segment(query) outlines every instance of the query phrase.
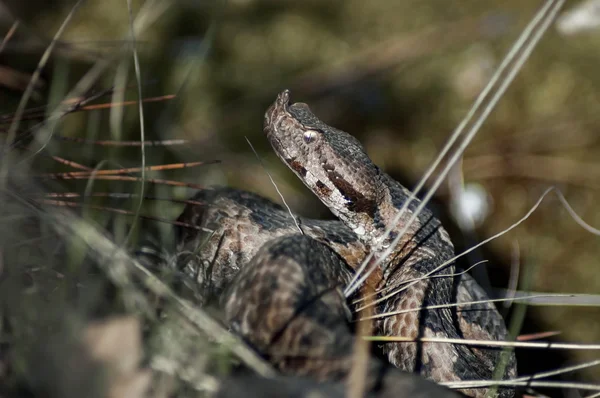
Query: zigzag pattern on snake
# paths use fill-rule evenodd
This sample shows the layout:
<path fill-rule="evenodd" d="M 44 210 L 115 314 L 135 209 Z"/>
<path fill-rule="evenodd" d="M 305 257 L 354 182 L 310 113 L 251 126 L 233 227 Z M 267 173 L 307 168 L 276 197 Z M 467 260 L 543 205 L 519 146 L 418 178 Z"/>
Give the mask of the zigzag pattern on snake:
<path fill-rule="evenodd" d="M 290 92 L 285 90 L 265 113 L 264 131 L 277 155 L 332 212 L 341 221 L 323 221 L 297 218 L 302 234 L 290 214 L 279 206 L 255 194 L 228 188 L 215 188 L 200 192 L 195 198 L 205 206 L 187 206 L 179 219 L 215 232 L 209 233 L 180 229 L 178 252 L 191 253 L 179 265 L 203 287 L 205 293 L 220 297 L 229 326 L 284 373 L 331 381 L 347 381 L 354 361 L 352 319 L 360 317 L 341 291 L 373 246 L 389 247 L 419 205 L 417 200 L 412 201 L 397 225 L 392 225 L 411 193 L 375 165 L 355 138 L 322 122 L 302 103 L 290 104 Z M 382 260 L 376 273 L 366 282 L 380 294 L 407 285 L 406 289 L 382 301 L 374 311 L 382 316 L 375 321 L 375 334 L 413 338 L 430 337 L 460 339 L 505 340 L 507 333 L 503 320 L 492 304 L 459 304 L 486 299 L 487 295 L 467 273 L 456 276 L 453 262 L 427 278 L 422 278 L 455 256 L 449 235 L 429 210 L 424 209 L 402 237 L 390 255 Z M 492 379 L 502 356 L 499 350 L 452 343 L 390 342 L 379 347 L 383 361 L 374 354 L 367 367 L 370 390 L 390 376 L 382 376 L 382 369 L 390 368 L 385 361 L 403 371 L 414 372 L 437 382 Z M 510 352 L 502 378 L 516 377 L 516 361 Z M 487 388 L 461 389 L 467 396 L 484 397 Z M 502 388 L 497 391 L 501 397 L 513 397 L 514 389 Z M 458 306 L 442 307 L 453 302 Z"/>

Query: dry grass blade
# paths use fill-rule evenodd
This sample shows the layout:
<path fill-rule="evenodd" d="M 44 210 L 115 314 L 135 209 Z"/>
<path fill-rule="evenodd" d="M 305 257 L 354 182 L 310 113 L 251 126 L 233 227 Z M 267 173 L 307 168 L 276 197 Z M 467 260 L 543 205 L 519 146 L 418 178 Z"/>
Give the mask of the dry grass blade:
<path fill-rule="evenodd" d="M 542 305 L 545 306 L 581 306 L 596 307 L 600 306 L 600 295 L 586 294 L 570 294 L 567 296 L 547 296 L 529 297 L 532 295 L 542 294 L 536 292 L 514 291 L 513 298 L 532 306 Z M 504 293 L 504 290 L 500 291 Z"/>
<path fill-rule="evenodd" d="M 498 299 L 490 299 L 474 301 L 436 305 L 424 306 L 416 308 L 380 313 L 367 318 L 360 318 L 363 319 L 378 319 L 396 315 L 424 310 L 428 310 L 463 306 L 467 306 L 490 303 L 498 303 L 510 301 L 515 302 L 520 302 L 521 298 L 517 299 L 509 298 L 502 298 Z M 566 294 L 542 294 L 538 295 L 523 296 L 522 300 L 534 299 L 542 297 L 572 297 L 572 295 Z M 459 313 L 461 310 L 457 310 Z"/>
<path fill-rule="evenodd" d="M 148 171 L 160 171 L 180 169 L 220 163 L 217 159 L 215 161 L 193 162 L 147 166 L 143 168 L 139 167 L 110 170 L 99 170 L 75 172 L 51 173 L 41 175 L 38 177 L 55 178 L 60 179 L 64 177 L 77 177 L 88 176 L 92 178 L 95 176 L 127 174 Z"/>
<path fill-rule="evenodd" d="M 50 198 L 69 198 L 92 197 L 104 197 L 118 199 L 128 199 L 137 198 L 137 194 L 113 192 L 94 192 L 87 195 L 83 195 L 75 192 L 54 192 L 50 193 L 47 193 L 43 196 Z M 206 206 L 205 202 L 189 199 L 179 199 L 167 197 L 158 197 L 145 195 L 144 200 L 166 201 L 174 203 L 196 206 Z"/>
<path fill-rule="evenodd" d="M 526 341 L 537 340 L 560 335 L 562 333 L 559 331 L 550 331 L 546 332 L 542 332 L 530 334 L 523 334 L 518 336 L 516 340 L 519 341 Z"/>
<path fill-rule="evenodd" d="M 469 253 L 512 230 L 528 219 L 537 209 L 548 194 L 554 191 L 560 199 L 562 204 L 568 209 L 573 218 L 581 227 L 594 234 L 599 235 L 600 231 L 592 227 L 579 217 L 570 206 L 564 205 L 568 203 L 560 191 L 554 187 L 550 187 L 542 194 L 538 200 L 523 217 L 507 228 L 475 245 L 440 265 L 419 279 L 420 280 L 431 276 L 443 269 L 457 259 L 464 256 Z M 417 280 L 412 282 L 408 283 L 393 293 L 398 294 L 418 282 Z M 497 300 L 506 302 L 517 300 L 505 299 Z M 571 298 L 576 296 L 570 294 L 563 296 Z"/>
<path fill-rule="evenodd" d="M 551 371 L 541 372 L 527 376 L 520 377 L 508 380 L 498 381 L 487 380 L 467 381 L 445 383 L 445 385 L 451 388 L 476 387 L 499 386 L 503 385 L 537 387 L 564 388 L 579 388 L 587 390 L 592 389 L 594 385 L 600 391 L 600 384 L 579 383 L 560 381 L 539 381 L 540 379 L 567 374 L 576 371 L 597 366 L 600 364 L 600 360 L 595 360 L 575 365 L 562 367 Z"/>
<path fill-rule="evenodd" d="M 87 97 L 65 99 L 61 104 L 67 107 L 64 111 L 63 117 L 75 112 L 108 109 L 112 109 L 132 105 L 139 105 L 139 101 L 126 101 L 86 105 L 90 102 L 106 95 L 116 92 L 116 90 L 110 88 Z M 47 106 L 24 110 L 19 121 L 32 120 L 41 120 L 45 119 L 48 108 Z M 128 144 L 117 141 L 100 141 L 99 145 L 128 146 L 143 146 L 146 141 L 132 141 Z M 164 95 L 156 97 L 145 98 L 141 101 L 144 103 L 159 102 L 175 98 L 175 95 Z M 73 137 L 62 137 L 53 135 L 52 138 L 67 141 L 79 142 L 88 144 L 93 143 L 84 139 Z M 0 115 L 0 124 L 8 123 L 12 124 L 15 120 L 15 114 Z M 174 140 L 165 144 L 158 142 L 147 142 L 152 146 L 165 146 L 185 143 L 185 140 Z M 20 135 L 21 140 L 28 137 L 35 129 L 41 127 L 44 122 L 40 122 L 36 127 L 30 129 L 24 134 Z M 18 143 L 18 140 L 9 146 L 16 147 Z"/>
<path fill-rule="evenodd" d="M 558 369 L 550 371 L 544 372 L 540 372 L 533 375 L 521 377 L 514 380 L 517 381 L 534 380 L 549 377 L 570 373 L 575 371 L 600 365 L 600 360 L 594 360 L 588 362 L 576 365 L 568 366 Z"/>
<path fill-rule="evenodd" d="M 471 388 L 482 388 L 492 386 L 502 386 L 525 387 L 538 387 L 562 389 L 575 389 L 595 391 L 600 391 L 600 384 L 595 384 L 574 382 L 552 381 L 514 381 L 510 380 L 502 381 L 485 380 L 481 381 L 469 381 L 446 383 L 441 383 L 450 388 L 456 389 Z"/>
<path fill-rule="evenodd" d="M 110 109 L 116 107 L 120 107 L 132 105 L 138 105 L 138 106 L 142 103 L 162 102 L 163 101 L 173 99 L 177 96 L 173 94 L 154 97 L 144 98 L 141 101 L 137 100 L 118 102 L 113 102 L 100 104 L 88 105 L 79 106 L 78 109 L 83 111 L 88 110 L 93 110 Z M 141 146 L 144 141 L 140 141 Z"/>
<path fill-rule="evenodd" d="M 191 141 L 183 139 L 160 140 L 154 141 L 146 141 L 142 142 L 138 140 L 134 141 L 97 140 L 90 140 L 82 138 L 72 137 L 53 136 L 56 140 L 68 141 L 88 145 L 119 147 L 135 147 L 143 145 L 149 147 L 163 147 L 184 145 L 188 145 L 192 143 Z"/>
<path fill-rule="evenodd" d="M 421 279 L 429 277 L 440 271 L 459 258 L 475 250 L 493 240 L 507 233 L 518 226 L 530 217 L 540 205 L 546 196 L 551 192 L 555 190 L 555 187 L 549 188 L 542 194 L 538 200 L 522 218 L 507 228 L 475 245 L 460 254 L 441 264 L 437 267 L 426 274 Z M 408 283 L 393 293 L 397 294 L 406 290 L 419 281 L 414 281 L 409 283 Z"/>
<path fill-rule="evenodd" d="M 164 185 L 184 187 L 201 190 L 206 188 L 203 186 L 198 184 L 182 182 L 172 180 L 156 179 L 145 179 L 145 182 L 155 184 L 160 184 Z M 124 176 L 101 176 L 94 176 L 93 179 L 100 180 L 125 181 L 140 181 L 142 177 Z M 83 176 L 70 176 L 50 177 L 46 177 L 47 179 L 66 180 L 90 180 L 91 176 L 85 175 Z"/>
<path fill-rule="evenodd" d="M 483 260 L 474 264 L 468 268 L 462 271 L 450 274 L 438 275 L 426 275 L 422 277 L 410 279 L 403 281 L 402 286 L 428 279 L 435 278 L 453 278 L 467 273 L 477 266 L 484 264 L 488 262 L 487 260 Z M 379 295 L 384 294 L 384 295 L 373 301 L 369 306 L 372 306 L 382 302 L 395 295 L 399 294 L 405 288 L 401 287 L 397 288 L 393 287 L 388 287 L 377 291 L 374 295 Z M 364 306 L 356 309 L 357 313 L 367 308 L 367 306 Z M 361 299 L 354 301 L 355 304 L 363 300 Z"/>
<path fill-rule="evenodd" d="M 132 281 L 133 274 L 137 276 L 148 290 L 160 297 L 164 298 L 175 305 L 178 311 L 196 327 L 216 342 L 226 346 L 248 366 L 259 374 L 267 377 L 275 375 L 273 369 L 205 312 L 174 294 L 171 289 L 153 274 L 134 259 L 124 250 L 89 223 L 67 212 L 58 212 L 48 215 L 53 221 L 56 228 L 69 236 L 76 236 L 83 241 L 98 258 L 100 264 L 115 283 L 127 292 L 138 292 Z M 144 299 L 140 299 L 144 306 L 150 306 Z"/>
<path fill-rule="evenodd" d="M 465 118 L 452 135 L 449 141 L 417 186 L 411 196 L 402 207 L 397 217 L 384 236 L 388 236 L 399 221 L 411 202 L 416 198 L 416 194 L 421 188 L 443 158 L 479 109 L 482 108 L 481 114 L 472 125 L 462 142 L 454 152 L 444 168 L 406 224 L 400 231 L 389 247 L 380 252 L 371 269 L 366 271 L 364 275 L 360 276 L 364 272 L 367 265 L 380 247 L 375 247 L 371 253 L 362 263 L 355 276 L 346 288 L 344 292 L 348 298 L 368 278 L 370 273 L 386 258 L 391 254 L 409 228 L 415 221 L 453 166 L 458 160 L 481 126 L 498 102 L 554 19 L 564 3 L 562 0 L 555 1 L 549 0 L 531 21 L 517 41 L 513 46 L 498 69 Z M 504 77 L 496 91 L 486 103 L 487 97 L 501 77 Z M 507 69 L 506 76 L 502 76 Z"/>
<path fill-rule="evenodd" d="M 413 342 L 436 343 L 446 343 L 459 344 L 483 347 L 502 347 L 523 348 L 546 349 L 569 350 L 600 350 L 600 344 L 586 344 L 555 342 L 532 342 L 510 341 L 484 340 L 465 339 L 437 338 L 433 337 L 429 338 L 414 338 L 398 336 L 367 336 L 362 337 L 370 341 L 383 343 L 388 342 Z"/>
<path fill-rule="evenodd" d="M 275 189 L 285 206 L 288 211 L 288 213 L 292 219 L 301 234 L 304 235 L 304 232 L 298 222 L 298 218 L 294 215 L 283 195 L 277 186 L 274 180 L 271 175 L 262 162 L 262 161 L 258 155 L 249 139 L 246 136 L 246 140 L 249 145 L 257 158 L 260 162 L 261 166 L 266 173 Z"/>
<path fill-rule="evenodd" d="M 13 22 L 13 23 L 8 31 L 0 43 L 0 53 L 2 53 L 6 45 L 10 40 L 13 36 L 17 29 L 19 25 L 19 21 L 18 21 Z"/>

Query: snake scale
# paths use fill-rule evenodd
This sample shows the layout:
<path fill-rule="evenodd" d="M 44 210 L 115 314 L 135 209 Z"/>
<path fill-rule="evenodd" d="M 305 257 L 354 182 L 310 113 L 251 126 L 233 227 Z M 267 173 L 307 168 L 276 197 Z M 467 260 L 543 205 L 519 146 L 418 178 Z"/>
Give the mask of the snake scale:
<path fill-rule="evenodd" d="M 186 207 L 178 220 L 197 225 L 211 233 L 179 229 L 178 251 L 190 254 L 178 265 L 199 284 L 207 295 L 219 297 L 228 325 L 284 374 L 309 377 L 321 381 L 349 381 L 355 360 L 355 320 L 362 318 L 356 294 L 347 301 L 342 291 L 373 247 L 390 247 L 419 205 L 418 199 L 411 202 L 397 224 L 392 224 L 411 193 L 375 165 L 357 140 L 347 133 L 327 125 L 315 116 L 306 104 L 290 102 L 290 91 L 281 92 L 265 114 L 264 131 L 277 155 L 330 210 L 340 220 L 328 221 L 294 218 L 283 208 L 255 194 L 230 188 L 214 188 L 201 191 L 194 197 L 204 205 Z M 470 304 L 488 298 L 480 286 L 466 273 L 456 274 L 453 261 L 454 249 L 448 233 L 428 209 L 424 209 L 386 258 L 378 258 L 379 266 L 366 282 L 378 295 L 375 299 L 373 331 L 377 335 L 415 338 L 426 337 L 460 339 L 505 340 L 508 334 L 502 318 L 491 303 Z M 500 350 L 446 342 L 386 342 L 376 347 L 366 366 L 368 391 L 374 391 L 402 372 L 414 372 L 438 383 L 493 379 L 502 354 Z M 516 362 L 513 353 L 507 353 L 499 376 L 505 379 L 516 377 Z M 484 397 L 489 388 L 465 388 L 459 391 L 469 396 Z M 501 387 L 496 393 L 502 397 L 513 397 L 514 389 Z M 450 263 L 424 279 L 446 262 Z M 403 286 L 404 290 L 385 295 Z"/>

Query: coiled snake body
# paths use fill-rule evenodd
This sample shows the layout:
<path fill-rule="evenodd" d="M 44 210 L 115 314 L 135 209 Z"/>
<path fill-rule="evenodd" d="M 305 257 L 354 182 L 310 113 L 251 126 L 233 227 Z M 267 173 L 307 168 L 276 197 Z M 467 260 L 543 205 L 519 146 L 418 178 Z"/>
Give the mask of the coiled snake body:
<path fill-rule="evenodd" d="M 352 314 L 341 291 L 373 246 L 388 247 L 419 205 L 417 199 L 411 203 L 397 225 L 391 225 L 410 196 L 409 191 L 374 165 L 355 138 L 322 122 L 302 103 L 291 104 L 288 90 L 280 94 L 265 114 L 264 131 L 276 153 L 341 221 L 296 220 L 279 206 L 254 194 L 227 188 L 210 189 L 199 193 L 195 199 L 205 202 L 205 206 L 188 206 L 179 218 L 217 232 L 209 235 L 181 230 L 179 251 L 187 250 L 195 254 L 184 263 L 187 270 L 205 289 L 220 296 L 230 326 L 284 373 L 314 377 L 320 380 L 345 380 L 352 370 L 354 338 L 350 322 Z M 376 309 L 375 333 L 386 336 L 451 338 L 456 339 L 504 340 L 507 333 L 502 318 L 492 304 L 460 304 L 486 299 L 486 294 L 467 273 L 456 277 L 453 263 L 424 278 L 454 256 L 454 248 L 448 234 L 431 212 L 425 209 L 394 248 L 367 282 L 382 295 L 405 285 L 406 289 L 381 300 Z M 501 351 L 451 343 L 391 342 L 382 345 L 381 349 L 388 362 L 404 371 L 415 372 L 437 382 L 492 379 L 501 357 Z M 370 388 L 382 381 L 376 376 L 385 365 L 373 358 L 368 366 Z M 515 358 L 510 352 L 500 377 L 505 378 L 516 376 Z M 460 390 L 470 396 L 485 396 L 486 388 Z M 498 389 L 499 396 L 510 397 L 515 393 L 511 388 Z"/>

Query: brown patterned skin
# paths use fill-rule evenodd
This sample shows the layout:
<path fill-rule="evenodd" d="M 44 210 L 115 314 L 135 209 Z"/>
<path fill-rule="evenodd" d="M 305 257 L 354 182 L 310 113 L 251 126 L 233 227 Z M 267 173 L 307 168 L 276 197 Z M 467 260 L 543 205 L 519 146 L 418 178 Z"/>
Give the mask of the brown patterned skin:
<path fill-rule="evenodd" d="M 223 295 L 224 308 L 230 327 L 250 342 L 253 347 L 284 373 L 325 382 L 348 382 L 348 374 L 359 359 L 354 353 L 355 336 L 350 326 L 350 316 L 341 287 L 350 281 L 352 274 L 341 257 L 329 247 L 307 236 L 295 234 L 276 238 L 263 245 L 251 261 L 241 269 Z M 415 375 L 403 372 L 389 366 L 375 357 L 370 357 L 364 367 L 367 376 L 366 391 L 375 397 L 459 397 L 456 393 L 426 381 Z"/>
<path fill-rule="evenodd" d="M 207 296 L 220 296 L 221 292 L 230 284 L 233 278 L 255 255 L 262 246 L 275 238 L 300 233 L 289 213 L 280 206 L 256 194 L 225 187 L 203 190 L 194 196 L 194 200 L 205 203 L 206 206 L 187 206 L 177 220 L 203 227 L 206 231 L 179 228 L 177 238 L 180 261 L 177 262 L 180 268 L 200 284 Z M 355 234 L 340 222 L 297 218 L 303 232 L 307 235 L 331 248 L 342 257 L 350 269 L 357 267 L 365 257 L 366 251 L 364 244 L 356 238 Z"/>
<path fill-rule="evenodd" d="M 264 130 L 277 155 L 338 218 L 352 229 L 368 248 L 381 243 L 385 248 L 399 234 L 419 205 L 417 199 L 412 202 L 398 224 L 392 225 L 410 195 L 409 191 L 373 164 L 359 142 L 349 134 L 325 124 L 312 113 L 305 103 L 291 104 L 289 90 L 280 94 L 265 115 Z M 384 348 L 390 362 L 402 369 L 420 373 L 438 382 L 491 379 L 499 357 L 499 351 L 474 349 L 466 345 L 439 343 L 389 343 Z M 383 335 L 412 337 L 485 338 L 492 340 L 505 340 L 507 333 L 503 320 L 492 304 L 481 304 L 476 307 L 471 305 L 468 311 L 457 311 L 452 307 L 386 316 L 379 324 L 380 331 Z M 404 281 L 425 276 L 454 256 L 454 249 L 448 234 L 430 211 L 424 209 L 381 266 L 385 288 L 400 287 Z M 468 301 L 487 296 L 469 275 L 453 278 L 455 264 L 451 263 L 435 274 L 440 277 L 425 279 L 383 302 L 380 312 L 385 313 L 406 309 Z M 516 363 L 512 355 L 504 375 L 505 379 L 516 375 Z M 486 389 L 463 391 L 471 396 L 484 396 Z M 514 393 L 509 389 L 503 389 L 501 396 L 510 396 Z M 389 236 L 384 235 L 387 229 L 393 230 Z"/>
<path fill-rule="evenodd" d="M 207 291 L 221 295 L 227 319 L 235 330 L 284 372 L 315 377 L 321 380 L 341 380 L 347 376 L 352 358 L 352 332 L 348 325 L 347 308 L 339 290 L 373 245 L 380 242 L 388 246 L 418 206 L 418 201 L 413 202 L 389 238 L 383 235 L 411 193 L 374 165 L 355 138 L 320 121 L 305 104 L 290 104 L 288 91 L 283 91 L 265 114 L 265 132 L 277 154 L 342 222 L 330 222 L 299 219 L 304 237 L 300 233 L 291 216 L 280 207 L 256 195 L 226 188 L 200 192 L 195 199 L 206 202 L 206 206 L 187 208 L 179 219 L 215 231 L 211 234 L 199 234 L 195 231 L 181 232 L 179 252 L 187 252 L 182 265 Z M 437 382 L 492 379 L 500 351 L 447 343 L 387 343 L 382 348 L 388 362 L 403 370 L 418 373 Z M 417 311 L 383 317 L 377 324 L 378 333 L 389 336 L 468 338 L 502 340 L 506 338 L 506 329 L 501 317 L 491 303 Z M 374 287 L 380 279 L 384 288 L 398 287 L 405 281 L 423 276 L 454 256 L 454 249 L 447 233 L 430 211 L 424 210 L 402 238 L 392 254 L 381 265 L 377 276 L 371 282 Z M 451 263 L 432 278 L 425 279 L 383 302 L 376 311 L 382 313 L 486 298 L 485 293 L 468 275 L 452 278 L 455 266 Z M 516 365 L 512 353 L 503 378 L 516 376 Z M 482 389 L 461 390 L 469 396 L 482 397 L 488 390 Z M 297 250 L 304 242 L 285 240 L 294 235 L 301 240 L 308 240 L 310 249 Z M 373 384 L 373 370 L 382 366 L 374 359 L 369 366 L 370 379 Z M 512 388 L 499 389 L 500 397 L 514 396 Z"/>
<path fill-rule="evenodd" d="M 277 396 L 346 396 L 348 374 L 355 359 L 353 347 L 355 337 L 351 321 L 353 315 L 341 293 L 341 287 L 349 281 L 353 271 L 342 254 L 355 252 L 358 258 L 349 257 L 348 261 L 356 267 L 365 256 L 364 246 L 343 223 L 298 218 L 306 235 L 300 235 L 289 213 L 278 205 L 251 193 L 224 187 L 200 191 L 194 198 L 207 206 L 187 206 L 179 220 L 192 221 L 206 229 L 214 228 L 215 233 L 178 228 L 180 267 L 203 287 L 203 296 L 220 296 L 226 320 L 233 330 L 241 336 L 284 374 L 296 376 L 267 381 L 251 378 L 245 382 L 253 390 L 240 394 L 238 381 L 234 380 L 222 392 L 223 396 L 245 396 L 256 392 L 255 384 L 260 383 L 259 393 Z M 454 398 L 460 395 L 417 376 L 391 367 L 379 359 L 371 357 L 367 366 L 367 396 L 379 398 L 395 397 Z M 270 392 L 269 384 L 278 389 Z M 239 251 L 240 246 L 248 249 Z"/>

